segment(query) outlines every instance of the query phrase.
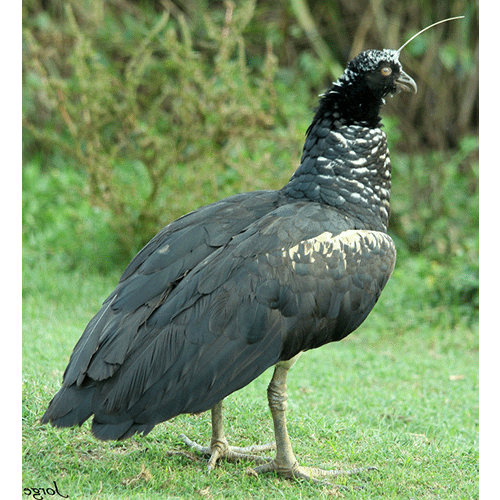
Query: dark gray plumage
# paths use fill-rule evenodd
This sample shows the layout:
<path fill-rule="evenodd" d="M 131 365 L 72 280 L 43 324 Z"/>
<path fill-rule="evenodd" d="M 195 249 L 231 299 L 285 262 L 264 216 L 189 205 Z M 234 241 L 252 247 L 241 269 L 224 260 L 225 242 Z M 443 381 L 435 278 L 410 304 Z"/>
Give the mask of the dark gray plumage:
<path fill-rule="evenodd" d="M 345 337 L 362 323 L 375 304 L 395 265 L 395 247 L 387 233 L 391 170 L 385 135 L 380 128 L 380 110 L 385 96 L 401 89 L 417 91 L 414 81 L 403 72 L 395 51 L 366 51 L 350 62 L 343 76 L 323 96 L 307 135 L 300 166 L 284 189 L 236 195 L 197 210 L 169 224 L 138 253 L 122 275 L 120 282 L 88 325 L 71 356 L 60 391 L 55 395 L 41 421 L 58 426 L 80 425 L 93 415 L 92 431 L 99 439 L 124 439 L 138 432 L 147 433 L 157 424 L 182 413 L 195 413 L 214 408 L 228 395 L 248 384 L 270 366 L 290 367 L 282 363 L 304 351 Z M 280 440 L 277 435 L 278 457 L 279 462 Z M 289 451 L 286 460 L 293 461 Z"/>

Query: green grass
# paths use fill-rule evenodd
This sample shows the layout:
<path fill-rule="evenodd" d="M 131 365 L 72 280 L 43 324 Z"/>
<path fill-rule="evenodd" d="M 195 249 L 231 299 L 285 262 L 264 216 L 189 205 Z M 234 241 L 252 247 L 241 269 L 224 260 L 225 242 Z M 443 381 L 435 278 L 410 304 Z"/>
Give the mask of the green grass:
<path fill-rule="evenodd" d="M 398 268 L 371 316 L 359 330 L 343 341 L 304 354 L 289 374 L 289 429 L 295 453 L 302 464 L 330 468 L 377 467 L 378 471 L 337 479 L 336 483 L 349 489 L 338 491 L 331 487 L 286 480 L 270 475 L 255 478 L 244 474 L 250 463 L 231 464 L 223 461 L 210 476 L 205 473 L 205 460 L 192 461 L 182 456 L 169 456 L 166 451 L 183 449 L 178 437 L 181 432 L 200 442 L 208 442 L 210 436 L 209 413 L 198 416 L 183 415 L 156 427 L 147 437 L 135 437 L 123 442 L 99 442 L 90 435 L 88 422 L 80 429 L 56 429 L 40 425 L 38 420 L 58 387 L 70 353 L 84 327 L 119 278 L 117 273 L 104 277 L 75 270 L 62 272 L 54 259 L 27 260 L 24 267 L 23 402 L 23 488 L 48 488 L 56 480 L 60 491 L 71 498 L 122 498 L 135 499 L 170 498 L 274 498 L 299 499 L 337 496 L 365 499 L 461 499 L 478 498 L 478 326 L 449 320 L 448 311 L 427 307 L 418 300 L 421 284 L 405 263 Z M 243 445 L 268 442 L 273 439 L 271 420 L 266 401 L 266 389 L 271 373 L 267 372 L 249 386 L 227 398 L 225 416 L 228 437 L 232 444 Z"/>

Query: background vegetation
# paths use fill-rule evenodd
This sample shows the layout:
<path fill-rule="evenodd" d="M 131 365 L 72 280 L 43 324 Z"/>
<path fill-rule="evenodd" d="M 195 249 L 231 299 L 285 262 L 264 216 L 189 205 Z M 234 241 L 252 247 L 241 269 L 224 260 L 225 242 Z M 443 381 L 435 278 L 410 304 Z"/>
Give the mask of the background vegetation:
<path fill-rule="evenodd" d="M 365 48 L 396 48 L 423 27 L 445 17 L 463 15 L 467 17 L 427 32 L 406 47 L 401 58 L 406 71 L 419 83 L 417 96 L 400 95 L 388 100 L 384 113 L 393 166 L 390 232 L 398 247 L 398 266 L 383 298 L 360 336 L 367 344 L 348 344 L 338 355 L 354 356 L 350 349 L 382 350 L 399 357 L 397 346 L 405 351 L 389 375 L 372 360 L 372 376 L 394 377 L 379 397 L 395 397 L 414 409 L 416 402 L 393 387 L 400 371 L 411 367 L 420 372 L 420 354 L 438 360 L 425 371 L 430 385 L 423 398 L 437 408 L 444 397 L 438 382 L 458 373 L 467 381 L 468 412 L 451 405 L 448 413 L 433 417 L 430 447 L 418 437 L 401 408 L 387 416 L 393 426 L 387 435 L 377 426 L 380 448 L 391 448 L 396 430 L 401 467 L 392 484 L 394 498 L 404 498 L 398 487 L 405 473 L 412 472 L 413 495 L 443 498 L 425 472 L 455 456 L 439 473 L 449 477 L 448 492 L 467 491 L 462 498 L 474 498 L 476 441 L 475 437 L 478 292 L 478 1 L 433 2 L 292 0 L 227 2 L 202 0 L 169 1 L 91 0 L 24 0 L 23 5 L 23 267 L 25 371 L 24 397 L 26 481 L 54 477 L 54 466 L 70 457 L 48 453 L 58 443 L 68 450 L 76 436 L 47 431 L 43 435 L 35 424 L 61 376 L 71 348 L 133 254 L 162 227 L 185 212 L 237 192 L 282 187 L 298 165 L 305 133 L 320 93 L 340 75 L 348 60 Z M 360 406 L 330 409 L 340 420 L 363 408 L 367 389 L 361 385 L 353 394 Z M 451 484 L 457 476 L 447 467 L 461 463 L 459 457 L 467 457 L 465 487 Z M 159 484 L 134 480 L 124 471 L 121 487 L 140 484 L 154 490 Z M 76 451 L 72 463 L 97 464 Z M 401 387 L 411 391 L 415 382 L 409 372 Z M 464 429 L 450 434 L 444 420 Z M 420 469 L 409 449 L 419 449 Z M 436 452 L 435 461 L 426 458 L 431 447 Z M 329 363 L 335 346 L 321 362 Z M 155 437 L 139 446 L 152 447 Z M 415 341 L 401 341 L 403 333 Z M 267 495 L 278 488 L 270 483 Z M 320 411 L 309 418 L 318 420 Z"/>

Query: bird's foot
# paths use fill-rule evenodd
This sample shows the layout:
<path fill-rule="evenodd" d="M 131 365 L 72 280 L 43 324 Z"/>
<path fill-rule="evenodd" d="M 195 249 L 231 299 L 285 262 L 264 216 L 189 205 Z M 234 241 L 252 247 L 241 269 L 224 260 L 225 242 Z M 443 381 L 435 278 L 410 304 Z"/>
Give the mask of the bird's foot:
<path fill-rule="evenodd" d="M 372 470 L 377 470 L 377 467 L 367 467 L 348 470 L 325 470 L 314 467 L 299 466 L 297 462 L 290 465 L 289 464 L 283 465 L 276 462 L 276 459 L 252 469 L 247 470 L 248 474 L 257 476 L 259 474 L 271 472 L 275 472 L 277 474 L 289 479 L 300 479 L 323 484 L 331 484 L 326 480 L 333 478 L 348 475 L 357 474 Z"/>
<path fill-rule="evenodd" d="M 276 449 L 275 443 L 270 443 L 262 445 L 256 445 L 244 447 L 229 446 L 225 438 L 212 441 L 211 446 L 202 446 L 191 440 L 182 433 L 180 437 L 184 444 L 200 454 L 209 458 L 207 469 L 208 473 L 213 469 L 220 458 L 223 458 L 228 461 L 235 461 L 246 460 L 254 462 L 258 464 L 265 464 L 273 460 L 269 457 L 265 457 L 254 454 Z"/>

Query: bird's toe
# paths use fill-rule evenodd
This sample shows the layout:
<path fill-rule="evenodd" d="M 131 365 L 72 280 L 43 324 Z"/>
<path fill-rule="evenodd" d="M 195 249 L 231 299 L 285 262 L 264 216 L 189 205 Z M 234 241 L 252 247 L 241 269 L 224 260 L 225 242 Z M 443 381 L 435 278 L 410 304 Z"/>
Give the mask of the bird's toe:
<path fill-rule="evenodd" d="M 289 479 L 299 479 L 313 482 L 315 483 L 330 484 L 327 480 L 332 478 L 349 475 L 358 474 L 372 470 L 377 470 L 377 467 L 367 467 L 345 470 L 325 470 L 314 467 L 307 467 L 298 465 L 296 462 L 292 465 L 281 465 L 276 462 L 276 460 L 271 460 L 271 461 L 252 469 L 247 470 L 247 474 L 256 476 L 260 474 L 272 472 Z"/>
<path fill-rule="evenodd" d="M 227 461 L 234 462 L 244 460 L 253 462 L 259 464 L 264 464 L 270 462 L 272 458 L 257 455 L 254 453 L 261 453 L 267 451 L 276 449 L 275 443 L 271 443 L 260 445 L 254 445 L 245 447 L 229 446 L 226 439 L 212 442 L 210 446 L 203 446 L 193 441 L 183 434 L 180 437 L 184 444 L 203 456 L 209 458 L 206 472 L 210 472 L 215 466 L 219 460 L 223 458 Z"/>

